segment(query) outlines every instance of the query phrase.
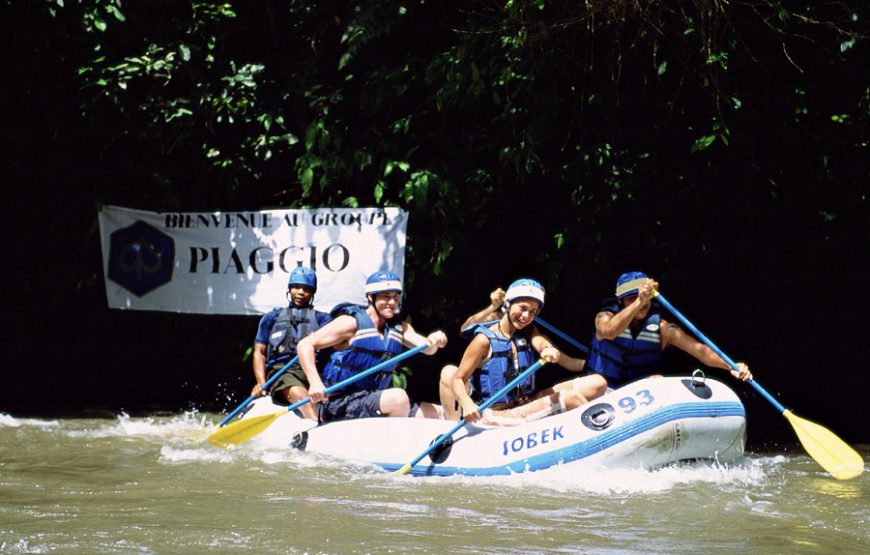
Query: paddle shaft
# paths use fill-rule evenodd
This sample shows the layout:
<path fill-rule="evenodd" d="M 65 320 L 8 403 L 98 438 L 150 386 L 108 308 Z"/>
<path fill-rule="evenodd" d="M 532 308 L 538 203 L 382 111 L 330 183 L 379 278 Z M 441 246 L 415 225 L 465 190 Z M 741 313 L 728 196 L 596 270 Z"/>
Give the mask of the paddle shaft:
<path fill-rule="evenodd" d="M 687 328 L 726 362 L 733 370 L 738 371 L 737 364 L 726 354 L 720 349 L 706 336 L 699 330 L 681 313 L 660 293 L 657 293 L 656 298 L 664 307 L 678 318 Z M 748 383 L 753 387 L 769 402 L 781 413 L 784 413 L 787 409 L 771 395 L 759 384 L 753 380 L 748 380 Z"/>
<path fill-rule="evenodd" d="M 539 324 L 546 329 L 550 331 L 566 341 L 583 352 L 588 354 L 589 349 L 569 336 L 545 321 L 540 318 L 541 317 L 536 317 L 535 322 Z"/>
<path fill-rule="evenodd" d="M 432 344 L 427 343 L 405 351 L 398 355 L 380 363 L 364 371 L 354 375 L 333 385 L 328 387 L 324 390 L 324 394 L 328 395 L 345 387 L 356 381 L 380 371 L 386 367 L 406 359 L 430 347 Z M 310 402 L 312 398 L 308 397 L 286 407 L 288 412 L 292 411 Z"/>
<path fill-rule="evenodd" d="M 524 379 L 539 369 L 546 362 L 542 359 L 539 359 L 489 398 L 488 400 L 479 405 L 478 411 L 482 412 L 488 408 L 520 383 Z M 397 472 L 404 474 L 411 470 L 417 463 L 451 437 L 454 433 L 467 424 L 467 420 L 461 419 L 453 428 L 441 436 L 434 442 L 423 452 L 404 467 Z"/>
<path fill-rule="evenodd" d="M 208 439 L 210 443 L 219 446 L 226 446 L 230 444 L 238 445 L 256 436 L 267 428 L 279 418 L 311 401 L 310 396 L 305 399 L 292 404 L 288 407 L 277 412 L 235 421 L 219 429 L 210 435 Z M 397 363 L 429 347 L 427 343 L 404 352 L 325 389 L 323 393 L 328 394 L 343 388 L 356 381 Z"/>
<path fill-rule="evenodd" d="M 271 386 L 279 377 L 285 373 L 288 368 L 298 361 L 298 356 L 294 356 L 290 361 L 281 368 L 268 380 L 264 384 L 261 389 L 264 391 L 268 391 Z M 253 394 L 242 403 L 219 423 L 219 427 L 223 427 L 256 398 Z"/>
<path fill-rule="evenodd" d="M 752 379 L 747 381 L 788 420 L 808 454 L 836 479 L 843 480 L 854 478 L 862 474 L 864 467 L 863 458 L 851 447 L 829 430 L 819 425 L 796 416 L 775 399 Z M 735 363 L 668 302 L 661 294 L 656 293 L 660 302 L 697 336 L 733 368 L 737 370 Z"/>

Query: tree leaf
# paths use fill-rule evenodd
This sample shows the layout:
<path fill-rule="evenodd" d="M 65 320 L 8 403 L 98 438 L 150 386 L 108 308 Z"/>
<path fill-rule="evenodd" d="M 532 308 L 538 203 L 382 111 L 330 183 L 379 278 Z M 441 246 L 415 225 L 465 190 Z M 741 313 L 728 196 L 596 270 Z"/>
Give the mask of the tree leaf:
<path fill-rule="evenodd" d="M 712 134 L 710 135 L 706 135 L 699 138 L 695 141 L 690 150 L 693 153 L 697 153 L 709 148 L 715 141 L 718 135 Z"/>

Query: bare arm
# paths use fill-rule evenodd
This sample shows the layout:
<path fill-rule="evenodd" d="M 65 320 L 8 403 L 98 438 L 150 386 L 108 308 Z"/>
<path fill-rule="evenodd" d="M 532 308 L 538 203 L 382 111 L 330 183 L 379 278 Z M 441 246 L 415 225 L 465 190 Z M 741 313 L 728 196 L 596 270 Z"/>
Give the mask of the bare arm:
<path fill-rule="evenodd" d="M 463 410 L 463 415 L 467 422 L 472 423 L 480 419 L 481 415 L 478 410 L 478 406 L 471 398 L 466 389 L 466 383 L 488 355 L 490 350 L 489 340 L 484 335 L 476 335 L 469 344 L 452 379 L 451 386 L 455 399 L 459 402 Z"/>
<path fill-rule="evenodd" d="M 503 315 L 502 308 L 504 302 L 505 292 L 502 288 L 498 288 L 490 293 L 490 305 L 484 308 L 468 317 L 461 327 L 460 331 L 474 324 L 479 323 L 486 322 L 499 319 Z"/>
<path fill-rule="evenodd" d="M 536 327 L 531 331 L 531 341 L 533 348 L 541 354 L 541 357 L 551 363 L 555 363 L 567 370 L 575 372 L 582 372 L 585 366 L 585 359 L 575 358 L 564 353 L 555 347 L 552 341 Z"/>
<path fill-rule="evenodd" d="M 551 340 L 540 331 L 537 326 L 533 326 L 530 332 L 530 342 L 534 350 L 538 352 L 543 359 L 551 363 L 558 363 L 562 354 L 553 344 Z"/>
<path fill-rule="evenodd" d="M 577 372 L 583 372 L 586 363 L 586 359 L 572 357 L 564 353 L 562 353 L 558 360 L 557 364 L 568 371 Z"/>
<path fill-rule="evenodd" d="M 738 371 L 733 370 L 722 358 L 706 345 L 687 334 L 676 324 L 669 323 L 662 319 L 660 323 L 661 327 L 662 348 L 673 345 L 694 357 L 704 364 L 710 367 L 728 370 L 737 377 L 745 381 L 753 378 L 746 363 L 737 363 Z"/>
<path fill-rule="evenodd" d="M 595 323 L 596 335 L 598 339 L 612 340 L 619 336 L 629 325 L 640 310 L 649 303 L 658 287 L 658 283 L 651 279 L 647 279 L 644 284 L 639 287 L 637 297 L 632 303 L 628 305 L 617 313 L 606 311 L 599 312 L 596 316 Z"/>
<path fill-rule="evenodd" d="M 430 346 L 422 351 L 425 355 L 432 355 L 439 349 L 444 347 L 447 343 L 447 336 L 443 331 L 439 330 L 432 332 L 427 336 L 423 336 L 412 327 L 410 323 L 404 321 L 403 326 L 404 331 L 403 338 L 403 343 L 409 347 L 416 347 L 428 343 Z"/>
<path fill-rule="evenodd" d="M 261 396 L 267 394 L 262 388 L 266 381 L 265 363 L 267 346 L 261 343 L 255 343 L 252 357 L 253 363 L 253 370 L 256 383 L 252 390 L 251 395 L 254 396 Z"/>
<path fill-rule="evenodd" d="M 596 315 L 595 322 L 596 337 L 600 340 L 612 340 L 619 336 L 629 325 L 637 312 L 637 309 L 633 310 L 629 310 L 632 305 L 616 313 L 605 311 L 600 312 Z"/>
<path fill-rule="evenodd" d="M 303 339 L 297 344 L 297 354 L 299 358 L 299 362 L 309 383 L 309 395 L 314 403 L 322 402 L 325 398 L 323 394 L 325 388 L 317 370 L 315 354 L 317 350 L 333 347 L 349 341 L 357 330 L 356 320 L 350 315 L 342 315 Z"/>

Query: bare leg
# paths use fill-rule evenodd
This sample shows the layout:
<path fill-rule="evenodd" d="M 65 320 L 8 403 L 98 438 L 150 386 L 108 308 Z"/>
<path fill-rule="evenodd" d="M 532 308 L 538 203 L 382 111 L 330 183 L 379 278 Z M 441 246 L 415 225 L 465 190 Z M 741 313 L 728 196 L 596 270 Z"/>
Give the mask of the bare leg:
<path fill-rule="evenodd" d="M 443 419 L 443 410 L 441 406 L 432 403 L 424 402 L 419 403 L 419 409 L 415 415 L 415 418 L 422 418 Z"/>
<path fill-rule="evenodd" d="M 563 400 L 564 395 L 560 392 L 555 392 L 520 406 L 503 411 L 497 411 L 505 416 L 518 419 L 522 422 L 534 421 L 552 414 L 556 414 L 565 410 L 565 404 Z"/>
<path fill-rule="evenodd" d="M 447 365 L 442 368 L 440 376 L 439 387 L 439 393 L 442 409 L 443 407 L 443 419 L 457 421 L 459 420 L 459 408 L 452 389 L 452 382 L 456 372 L 458 371 L 458 367 L 454 365 Z M 466 381 L 466 391 L 470 392 L 470 386 Z"/>
<path fill-rule="evenodd" d="M 282 392 L 289 405 L 305 399 L 308 397 L 308 391 L 302 386 L 297 385 L 284 389 Z M 314 404 L 309 402 L 302 406 L 298 409 L 306 419 L 318 420 L 317 412 Z"/>
<path fill-rule="evenodd" d="M 493 411 L 484 411 L 483 422 L 490 425 L 509 426 L 535 421 L 548 416 L 574 409 L 588 402 L 589 398 L 597 397 L 606 391 L 606 381 L 599 376 L 586 376 L 558 384 L 544 391 L 544 395 L 524 405 L 505 410 Z M 583 392 L 588 393 L 591 397 L 586 397 Z"/>
<path fill-rule="evenodd" d="M 607 382 L 601 375 L 595 374 L 576 378 L 571 380 L 557 384 L 553 388 L 554 391 L 574 391 L 579 397 L 570 396 L 579 402 L 575 406 L 568 406 L 569 410 L 604 394 L 607 389 Z"/>
<path fill-rule="evenodd" d="M 382 392 L 379 404 L 379 409 L 383 415 L 393 417 L 407 417 L 410 410 L 410 400 L 405 390 L 398 388 L 390 388 Z"/>

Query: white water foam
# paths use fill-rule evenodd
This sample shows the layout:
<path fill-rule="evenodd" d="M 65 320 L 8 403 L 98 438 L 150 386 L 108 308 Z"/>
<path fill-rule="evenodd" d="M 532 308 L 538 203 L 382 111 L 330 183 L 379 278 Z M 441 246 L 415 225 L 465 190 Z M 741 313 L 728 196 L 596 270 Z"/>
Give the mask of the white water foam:
<path fill-rule="evenodd" d="M 0 413 L 0 427 L 38 426 L 45 428 L 61 428 L 65 436 L 76 438 L 125 438 L 152 439 L 161 444 L 159 451 L 161 462 L 173 464 L 180 463 L 213 462 L 226 463 L 243 460 L 255 461 L 270 466 L 287 465 L 300 469 L 324 468 L 339 473 L 345 480 L 374 480 L 384 487 L 425 487 L 429 485 L 466 485 L 521 489 L 532 486 L 558 493 L 582 492 L 602 495 L 611 494 L 652 494 L 671 490 L 681 486 L 703 483 L 749 487 L 762 485 L 772 475 L 777 477 L 788 459 L 782 455 L 767 457 L 748 455 L 737 465 L 725 465 L 709 462 L 675 465 L 654 469 L 617 469 L 579 463 L 556 467 L 542 471 L 504 476 L 466 476 L 428 477 L 394 476 L 371 465 L 298 451 L 285 445 L 253 440 L 245 444 L 224 449 L 211 446 L 206 439 L 214 429 L 207 416 L 194 411 L 168 416 L 131 417 L 122 413 L 113 420 L 51 420 L 21 419 Z"/>
<path fill-rule="evenodd" d="M 298 467 L 307 467 L 314 466 L 314 458 L 290 448 L 262 445 L 253 442 L 240 446 L 233 446 L 222 448 L 213 446 L 206 441 L 207 435 L 196 438 L 191 438 L 187 441 L 176 441 L 162 446 L 160 450 L 160 458 L 162 462 L 175 463 L 204 462 L 211 462 L 230 463 L 244 460 L 253 461 L 267 465 L 291 464 Z"/>
<path fill-rule="evenodd" d="M 748 487 L 762 485 L 775 470 L 786 462 L 785 457 L 755 457 L 747 456 L 740 464 L 726 465 L 708 461 L 671 465 L 655 469 L 633 468 L 610 468 L 599 465 L 576 463 L 535 472 L 521 473 L 504 476 L 470 476 L 424 477 L 380 475 L 387 479 L 434 484 L 453 484 L 473 486 L 493 485 L 502 488 L 515 488 L 519 490 L 529 487 L 542 488 L 559 493 L 581 492 L 600 495 L 619 494 L 653 494 L 672 490 L 681 486 L 705 483 Z"/>
<path fill-rule="evenodd" d="M 192 411 L 169 417 L 140 417 L 134 418 L 124 413 L 117 416 L 116 420 L 101 422 L 98 426 L 81 429 L 71 429 L 66 432 L 69 437 L 80 438 L 106 438 L 110 437 L 139 438 L 167 438 L 171 439 L 200 438 L 205 439 L 209 424 L 205 415 Z"/>
<path fill-rule="evenodd" d="M 4 542 L 0 543 L 0 552 L 12 554 L 19 553 L 35 554 L 44 553 L 49 553 L 50 551 L 46 546 L 38 545 L 31 545 L 27 539 L 21 539 L 13 544 Z"/>
<path fill-rule="evenodd" d="M 29 426 L 49 429 L 60 426 L 60 421 L 54 420 L 45 420 L 30 418 L 16 418 L 10 415 L 4 413 L 0 413 L 0 428 L 6 427 L 11 428 L 16 428 L 24 426 Z"/>
<path fill-rule="evenodd" d="M 0 427 L 18 427 L 21 425 L 19 421 L 13 417 L 4 413 L 0 413 Z"/>
<path fill-rule="evenodd" d="M 189 448 L 185 447 L 176 447 L 168 445 L 163 445 L 160 450 L 160 458 L 161 462 L 177 463 L 200 462 L 232 462 L 236 457 L 234 453 L 209 446 Z"/>
<path fill-rule="evenodd" d="M 380 487 L 405 489 L 406 487 L 455 486 L 514 488 L 520 491 L 527 487 L 540 488 L 557 493 L 581 493 L 601 495 L 624 494 L 654 494 L 699 484 L 713 484 L 740 489 L 762 486 L 773 476 L 778 475 L 788 459 L 781 455 L 770 457 L 747 455 L 737 464 L 722 464 L 712 461 L 703 461 L 671 465 L 654 469 L 636 468 L 611 468 L 599 465 L 576 463 L 558 466 L 540 471 L 498 476 L 439 476 L 423 477 L 407 475 L 400 476 L 388 473 L 371 464 L 298 451 L 288 447 L 252 441 L 243 445 L 220 451 L 269 465 L 288 465 L 300 469 L 318 468 L 337 473 L 347 482 L 376 482 Z"/>

